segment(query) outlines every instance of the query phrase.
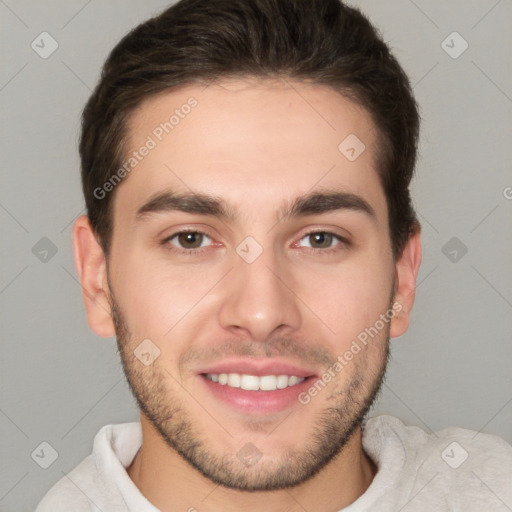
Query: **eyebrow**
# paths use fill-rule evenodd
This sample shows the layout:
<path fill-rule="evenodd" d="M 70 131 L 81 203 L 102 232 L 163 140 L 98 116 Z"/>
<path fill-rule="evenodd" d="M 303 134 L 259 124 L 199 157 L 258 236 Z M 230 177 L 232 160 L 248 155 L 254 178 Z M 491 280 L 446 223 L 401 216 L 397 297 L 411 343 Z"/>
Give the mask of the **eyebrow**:
<path fill-rule="evenodd" d="M 136 219 L 143 220 L 154 214 L 176 211 L 192 214 L 216 217 L 225 221 L 235 221 L 239 216 L 238 211 L 231 205 L 225 203 L 221 198 L 207 194 L 191 192 L 179 193 L 172 191 L 164 191 L 153 196 L 137 210 Z M 377 218 L 374 208 L 361 196 L 351 193 L 340 191 L 332 191 L 324 192 L 314 191 L 298 197 L 291 202 L 286 202 L 279 212 L 279 220 L 305 216 L 313 214 L 321 214 L 333 211 L 346 210 L 356 211 L 365 215 L 371 220 L 376 222 Z"/>

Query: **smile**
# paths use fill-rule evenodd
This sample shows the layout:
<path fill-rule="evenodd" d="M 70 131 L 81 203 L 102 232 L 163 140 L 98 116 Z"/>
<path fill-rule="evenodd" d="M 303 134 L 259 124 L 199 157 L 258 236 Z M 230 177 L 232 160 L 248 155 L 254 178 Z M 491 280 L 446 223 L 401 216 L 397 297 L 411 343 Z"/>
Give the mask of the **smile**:
<path fill-rule="evenodd" d="M 298 385 L 306 378 L 293 375 L 266 375 L 260 376 L 235 373 L 223 373 L 217 374 L 213 373 L 205 375 L 206 379 L 224 386 L 235 388 L 240 388 L 249 391 L 275 391 Z"/>

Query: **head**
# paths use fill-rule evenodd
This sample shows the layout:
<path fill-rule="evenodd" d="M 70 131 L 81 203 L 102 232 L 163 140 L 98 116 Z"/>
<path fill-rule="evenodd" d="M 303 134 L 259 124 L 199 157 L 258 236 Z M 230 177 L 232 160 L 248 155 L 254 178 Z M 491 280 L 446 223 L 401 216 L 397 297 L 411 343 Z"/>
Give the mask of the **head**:
<path fill-rule="evenodd" d="M 361 13 L 334 0 L 183 0 L 134 29 L 113 49 L 83 114 L 80 151 L 87 215 L 75 223 L 75 259 L 83 286 L 89 324 L 99 336 L 116 336 L 125 374 L 141 410 L 168 445 L 205 476 L 228 487 L 250 490 L 289 487 L 312 477 L 339 455 L 362 423 L 382 384 L 389 352 L 389 339 L 407 330 L 420 258 L 419 227 L 408 190 L 415 164 L 419 120 L 407 77 L 371 24 Z M 273 374 L 289 375 L 285 389 L 274 391 L 236 391 L 240 373 L 250 375 L 247 386 L 255 385 L 277 387 Z M 213 381 L 231 373 L 228 385 Z M 258 400 L 247 399 L 247 393 L 260 393 Z"/>

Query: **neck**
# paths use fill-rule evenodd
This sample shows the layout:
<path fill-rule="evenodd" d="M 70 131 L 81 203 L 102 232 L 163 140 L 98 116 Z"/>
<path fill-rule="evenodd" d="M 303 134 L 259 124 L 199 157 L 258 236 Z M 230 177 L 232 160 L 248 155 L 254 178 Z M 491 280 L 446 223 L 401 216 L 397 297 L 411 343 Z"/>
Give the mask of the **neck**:
<path fill-rule="evenodd" d="M 352 503 L 367 490 L 377 471 L 375 464 L 362 450 L 362 430 L 358 427 L 340 454 L 312 478 L 296 487 L 274 491 L 249 492 L 230 489 L 217 485 L 202 475 L 170 448 L 146 417 L 141 413 L 141 421 L 143 442 L 141 448 L 127 470 L 129 476 L 140 491 L 151 503 L 163 512 L 173 512 L 196 509 L 202 512 L 232 512 L 242 510 L 249 512 L 261 511 L 263 499 L 266 512 L 302 512 L 307 509 L 322 512 L 342 509 Z"/>

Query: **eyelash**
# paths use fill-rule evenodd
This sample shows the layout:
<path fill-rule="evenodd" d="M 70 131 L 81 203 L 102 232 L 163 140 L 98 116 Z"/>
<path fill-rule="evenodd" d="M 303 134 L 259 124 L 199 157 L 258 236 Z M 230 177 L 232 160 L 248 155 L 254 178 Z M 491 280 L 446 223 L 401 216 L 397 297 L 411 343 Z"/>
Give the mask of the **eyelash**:
<path fill-rule="evenodd" d="M 182 230 L 177 232 L 162 240 L 161 244 L 166 246 L 170 251 L 178 254 L 189 255 L 199 255 L 205 252 L 209 248 L 183 249 L 177 248 L 168 242 L 181 234 L 190 233 L 203 235 L 211 239 L 211 237 L 206 233 L 202 231 L 189 229 L 191 230 Z M 304 234 L 299 240 L 314 234 L 326 234 L 331 235 L 336 239 L 346 248 L 350 247 L 351 243 L 346 239 L 332 232 L 324 230 L 313 230 Z M 343 249 L 339 247 L 336 246 L 325 249 L 313 248 L 305 248 L 313 252 L 317 252 L 319 251 L 324 254 L 329 254 Z"/>

